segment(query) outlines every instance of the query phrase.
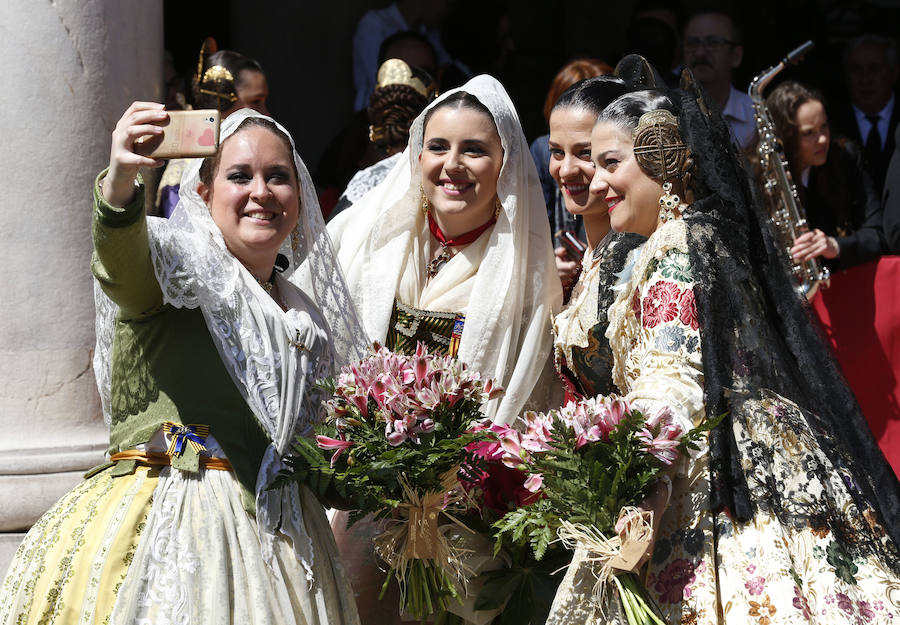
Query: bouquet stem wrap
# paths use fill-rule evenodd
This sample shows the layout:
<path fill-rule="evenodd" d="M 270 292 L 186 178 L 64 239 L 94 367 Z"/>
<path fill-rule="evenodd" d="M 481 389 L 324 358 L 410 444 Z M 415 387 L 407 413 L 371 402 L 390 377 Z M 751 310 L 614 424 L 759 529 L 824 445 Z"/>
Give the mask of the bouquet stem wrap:
<path fill-rule="evenodd" d="M 621 512 L 617 525 L 624 528 L 624 536 L 616 535 L 608 538 L 593 527 L 562 520 L 558 535 L 567 548 L 574 550 L 579 555 L 570 566 L 587 568 L 593 578 L 590 596 L 585 598 L 593 608 L 590 612 L 599 613 L 599 619 L 584 614 L 585 601 L 577 601 L 581 604 L 578 618 L 580 623 L 612 623 L 621 622 L 621 616 L 628 624 L 662 623 L 651 601 L 632 574 L 626 573 L 633 570 L 645 552 L 652 538 L 653 513 L 633 507 L 624 507 Z M 576 578 L 568 574 L 559 589 L 547 623 L 558 625 L 574 623 L 566 609 L 559 605 L 559 599 L 565 598 L 570 601 L 578 592 L 575 588 Z M 617 601 L 609 603 L 606 593 L 611 586 L 618 591 Z M 612 613 L 608 613 L 607 608 L 611 608 Z"/>
<path fill-rule="evenodd" d="M 404 477 L 400 478 L 406 500 L 397 507 L 400 516 L 391 527 L 374 539 L 376 554 L 386 562 L 399 583 L 402 605 L 418 619 L 438 609 L 445 609 L 447 605 L 446 597 L 458 597 L 454 582 L 465 582 L 464 551 L 454 545 L 439 528 L 438 521 L 442 515 L 469 532 L 460 522 L 448 513 L 448 509 L 461 500 L 463 496 L 457 477 L 459 467 L 455 467 L 441 476 L 442 490 L 429 492 L 419 496 Z M 433 573 L 424 576 L 411 574 L 416 566 L 435 569 Z M 426 597 L 427 613 L 422 614 L 420 601 L 411 604 L 412 597 Z M 429 588 L 412 588 L 422 583 Z"/>

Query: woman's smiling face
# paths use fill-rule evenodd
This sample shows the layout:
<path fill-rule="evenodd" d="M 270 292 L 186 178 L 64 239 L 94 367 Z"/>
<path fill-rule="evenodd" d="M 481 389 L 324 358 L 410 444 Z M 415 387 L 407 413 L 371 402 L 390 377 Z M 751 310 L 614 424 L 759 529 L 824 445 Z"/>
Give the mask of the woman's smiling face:
<path fill-rule="evenodd" d="M 228 249 L 245 265 L 252 265 L 261 257 L 274 256 L 297 222 L 299 213 L 299 187 L 292 156 L 282 139 L 266 128 L 251 126 L 232 134 L 221 146 L 221 156 L 210 187 L 200 183 L 198 192 L 208 206 L 213 220 L 221 231 Z"/>
<path fill-rule="evenodd" d="M 486 222 L 493 213 L 499 175 L 503 160 L 503 148 L 492 119 L 482 112 L 467 107 L 455 108 L 444 107 L 436 109 L 429 119 L 424 131 L 423 149 L 420 158 L 422 173 L 422 189 L 432 209 L 441 222 L 454 222 L 454 230 L 462 228 L 457 234 L 473 229 Z"/>
<path fill-rule="evenodd" d="M 640 167 L 634 156 L 631 134 L 612 124 L 602 122 L 595 125 L 591 134 L 591 152 L 596 171 L 590 186 L 591 194 L 604 199 L 607 205 L 612 229 L 618 232 L 631 232 L 649 236 L 657 228 L 659 217 L 659 198 L 663 193 L 661 183 L 649 177 Z"/>
<path fill-rule="evenodd" d="M 606 216 L 607 207 L 603 197 L 590 193 L 589 187 L 595 171 L 595 166 L 591 159 L 591 131 L 596 120 L 596 115 L 588 110 L 579 108 L 557 108 L 552 111 L 549 122 L 550 130 L 549 142 L 550 152 L 549 172 L 561 189 L 566 209 L 574 215 L 596 214 Z"/>

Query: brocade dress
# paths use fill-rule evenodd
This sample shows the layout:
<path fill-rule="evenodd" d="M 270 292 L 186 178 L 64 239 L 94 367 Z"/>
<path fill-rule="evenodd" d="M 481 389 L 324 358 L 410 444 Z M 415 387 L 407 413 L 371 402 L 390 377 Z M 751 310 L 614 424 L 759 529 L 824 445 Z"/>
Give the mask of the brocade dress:
<path fill-rule="evenodd" d="M 900 617 L 900 578 L 888 565 L 897 563 L 898 553 L 859 496 L 845 468 L 853 459 L 826 454 L 821 446 L 829 444 L 829 433 L 814 429 L 815 418 L 789 400 L 765 389 L 752 388 L 749 378 L 735 372 L 733 393 L 744 397 L 730 418 L 755 512 L 750 522 L 736 522 L 725 512 L 710 509 L 710 474 L 707 445 L 683 458 L 646 573 L 645 585 L 670 624 L 724 623 L 769 625 L 803 623 L 896 623 Z M 630 272 L 620 278 L 606 333 L 613 356 L 612 379 L 620 394 L 646 413 L 667 405 L 686 428 L 700 423 L 705 415 L 703 401 L 702 320 L 698 319 L 694 296 L 695 276 L 688 253 L 685 222 L 679 218 L 662 225 L 647 241 Z M 601 610 L 592 599 L 593 576 L 580 548 L 559 589 L 548 624 L 625 623 L 611 592 Z M 576 379 L 597 378 L 608 373 L 605 367 L 595 367 L 606 348 L 587 323 L 576 332 L 570 328 L 557 338 L 557 352 L 587 350 L 583 356 L 565 359 Z M 752 319 L 744 325 L 752 333 Z"/>
<path fill-rule="evenodd" d="M 16 553 L 0 590 L 0 623 L 5 625 L 33 623 L 84 624 L 210 624 L 214 623 L 324 625 L 359 623 L 356 610 L 323 508 L 308 490 L 301 489 L 302 518 L 313 555 L 305 564 L 296 558 L 289 537 L 275 536 L 270 557 L 265 556 L 257 525 L 254 493 L 260 464 L 270 441 L 224 367 L 200 309 L 177 308 L 165 303 L 151 265 L 142 189 L 123 210 L 106 204 L 95 185 L 93 234 L 95 251 L 91 269 L 119 310 L 112 347 L 112 398 L 109 453 L 167 454 L 173 436 L 162 431 L 164 424 L 200 424 L 209 428 L 200 452 L 184 439 L 182 452 L 172 451 L 171 466 L 150 466 L 133 458 L 111 462 L 94 470 L 35 523 Z M 305 294 L 279 275 L 278 284 L 301 341 L 309 351 L 305 374 L 316 381 L 333 360 L 322 316 Z M 316 413 L 317 395 L 308 392 L 302 409 Z"/>

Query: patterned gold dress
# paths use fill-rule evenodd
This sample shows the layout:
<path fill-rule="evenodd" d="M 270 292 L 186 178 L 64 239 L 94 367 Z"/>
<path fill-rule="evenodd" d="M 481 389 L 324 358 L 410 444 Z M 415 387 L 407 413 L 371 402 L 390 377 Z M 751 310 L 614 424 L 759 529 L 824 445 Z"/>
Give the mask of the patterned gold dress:
<path fill-rule="evenodd" d="M 900 578 L 897 574 L 898 552 L 859 495 L 845 468 L 853 459 L 825 453 L 829 433 L 815 429 L 815 419 L 794 403 L 768 390 L 743 386 L 741 372 L 735 372 L 733 393 L 742 397 L 730 418 L 755 512 L 750 522 L 733 521 L 727 510 L 713 511 L 710 505 L 710 474 L 707 446 L 683 459 L 645 577 L 645 585 L 670 624 L 726 623 L 767 625 L 805 623 L 828 624 L 900 622 Z M 701 326 L 694 298 L 695 280 L 687 248 L 685 223 L 679 218 L 660 227 L 648 240 L 629 275 L 618 282 L 616 299 L 609 311 L 606 335 L 613 354 L 612 379 L 621 394 L 646 411 L 668 404 L 688 428 L 704 419 Z M 613 604 L 595 605 L 592 599 L 593 576 L 579 549 L 558 592 L 548 624 L 623 623 L 623 617 Z M 569 324 L 557 342 L 558 355 L 573 347 L 592 350 L 592 326 Z M 566 359 L 567 366 L 577 369 L 591 362 L 590 358 Z M 589 368 L 578 370 L 578 376 L 605 375 L 609 371 Z"/>

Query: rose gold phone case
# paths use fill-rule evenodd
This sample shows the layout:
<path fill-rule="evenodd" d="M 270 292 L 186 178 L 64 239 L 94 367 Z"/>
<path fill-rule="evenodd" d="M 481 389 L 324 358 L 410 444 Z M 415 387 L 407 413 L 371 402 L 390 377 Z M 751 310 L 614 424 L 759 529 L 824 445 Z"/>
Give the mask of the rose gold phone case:
<path fill-rule="evenodd" d="M 216 153 L 219 139 L 220 115 L 219 111 L 212 109 L 183 111 L 167 111 L 169 118 L 156 124 L 164 128 L 164 132 L 161 136 L 143 137 L 135 141 L 135 152 L 153 158 L 167 159 L 211 156 Z"/>

